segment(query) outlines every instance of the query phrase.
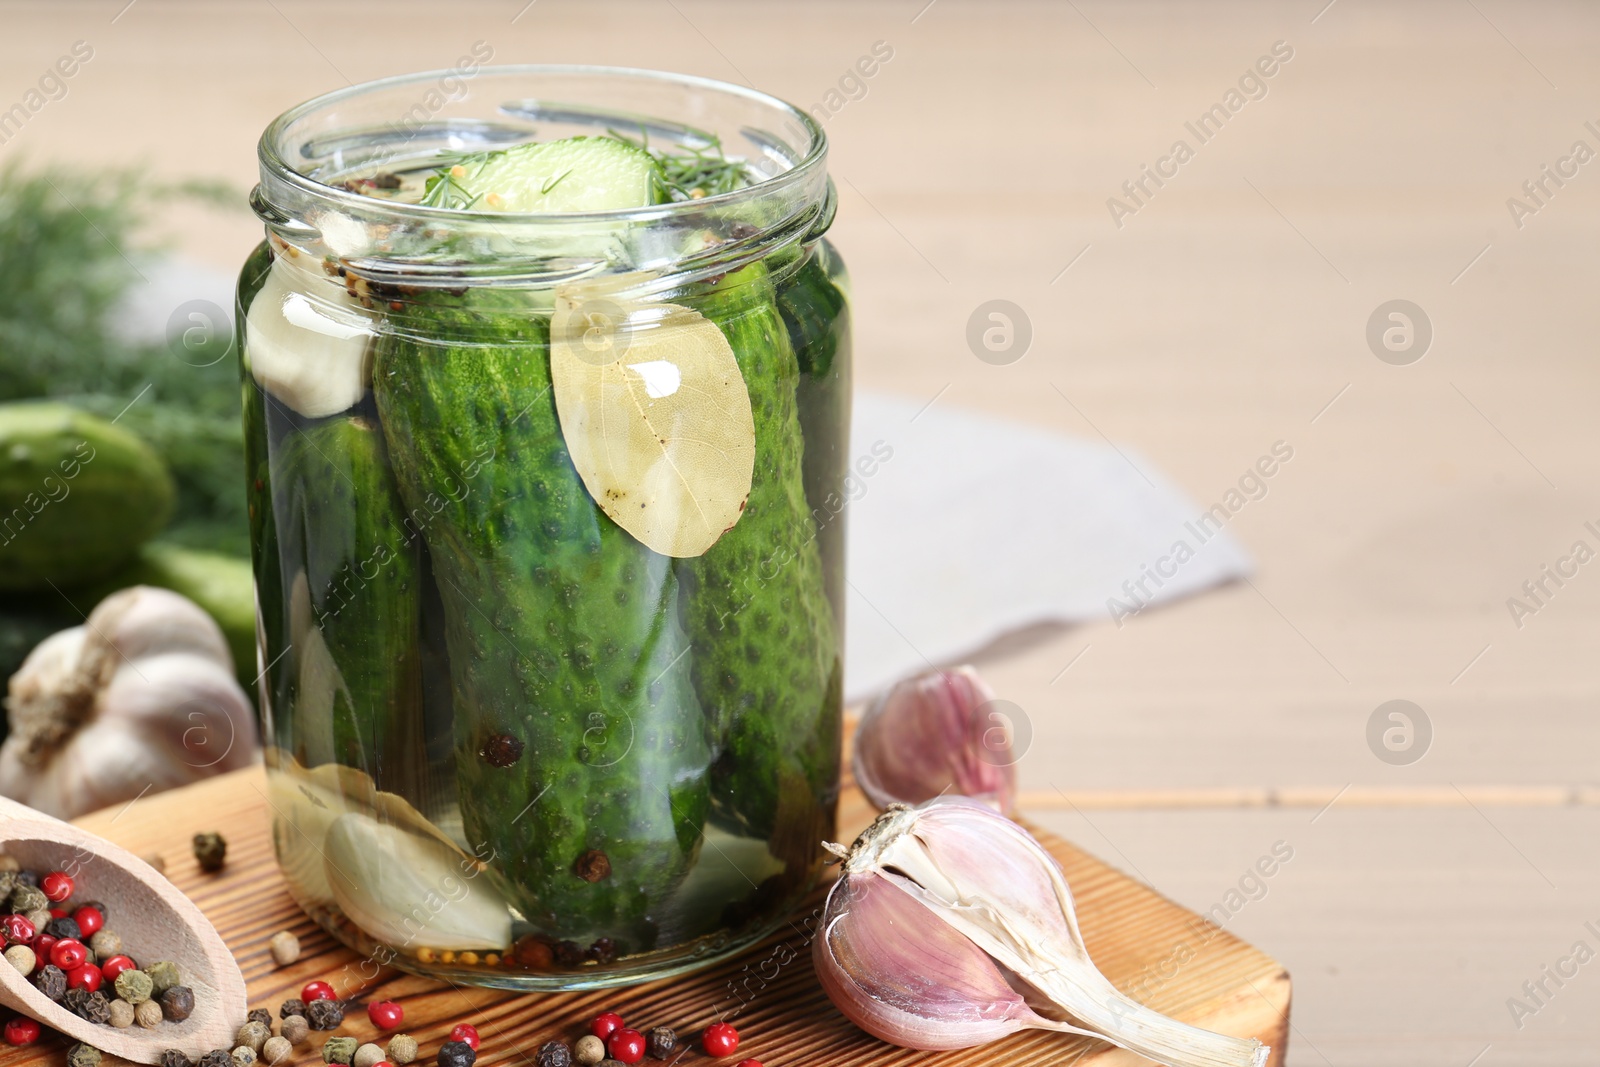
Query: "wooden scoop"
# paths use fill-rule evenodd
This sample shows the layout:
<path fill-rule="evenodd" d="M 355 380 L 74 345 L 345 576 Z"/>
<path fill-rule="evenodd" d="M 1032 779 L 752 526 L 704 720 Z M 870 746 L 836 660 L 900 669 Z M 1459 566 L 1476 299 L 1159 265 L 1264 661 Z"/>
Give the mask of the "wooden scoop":
<path fill-rule="evenodd" d="M 0 959 L 0 1003 L 49 1027 L 110 1054 L 139 1063 L 157 1064 L 166 1049 L 179 1049 L 194 1058 L 214 1048 L 232 1048 L 237 1030 L 246 1020 L 247 998 L 243 974 L 216 930 L 188 898 L 152 867 L 131 853 L 92 834 L 0 796 L 0 850 L 18 860 L 24 868 L 41 871 L 62 870 L 74 877 L 77 898 L 103 901 L 109 912 L 107 927 L 122 936 L 125 953 L 142 965 L 164 959 L 176 964 L 182 983 L 194 991 L 194 1012 L 183 1022 L 164 1021 L 151 1030 L 136 1025 L 121 1029 L 88 1021 L 50 1000 L 8 963 Z M 114 998 L 109 982 L 102 990 Z"/>

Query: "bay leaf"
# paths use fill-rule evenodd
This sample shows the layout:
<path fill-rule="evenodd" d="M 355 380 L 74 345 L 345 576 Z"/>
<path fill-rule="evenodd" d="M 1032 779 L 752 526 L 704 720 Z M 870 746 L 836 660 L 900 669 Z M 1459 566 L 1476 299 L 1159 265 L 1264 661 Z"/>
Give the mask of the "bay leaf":
<path fill-rule="evenodd" d="M 715 323 L 687 307 L 616 300 L 574 288 L 557 292 L 550 333 L 553 390 L 566 447 L 591 498 L 622 528 L 653 551 L 672 557 L 700 556 L 738 521 L 750 493 L 755 453 L 754 422 L 747 388 L 729 341 Z"/>

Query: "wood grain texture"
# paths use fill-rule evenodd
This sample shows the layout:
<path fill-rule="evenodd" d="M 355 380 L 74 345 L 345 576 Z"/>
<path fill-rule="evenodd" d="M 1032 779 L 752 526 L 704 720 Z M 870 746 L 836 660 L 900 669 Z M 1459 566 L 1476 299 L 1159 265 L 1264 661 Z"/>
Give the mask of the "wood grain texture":
<path fill-rule="evenodd" d="M 689 1036 L 721 1017 L 737 1023 L 744 1038 L 739 1055 L 758 1057 L 769 1067 L 820 1063 L 877 1067 L 928 1061 L 959 1067 L 986 1063 L 1121 1065 L 1147 1062 L 1102 1044 L 1055 1034 L 1023 1034 L 981 1049 L 935 1055 L 894 1048 L 860 1033 L 831 1007 L 815 980 L 809 959 L 809 935 L 824 898 L 819 889 L 783 928 L 761 944 L 697 974 L 626 989 L 564 994 L 518 994 L 449 985 L 376 967 L 340 945 L 308 919 L 291 900 L 270 851 L 264 774 L 254 768 L 84 818 L 78 824 L 139 854 L 160 853 L 170 878 L 211 918 L 236 956 L 248 983 L 250 1006 L 272 1009 L 314 977 L 330 981 L 345 998 L 401 1000 L 407 1014 L 403 1030 L 416 1037 L 429 1064 L 452 1025 L 471 1021 L 484 1035 L 479 1064 L 530 1063 L 542 1041 L 580 1036 L 587 1020 L 601 1010 L 618 1009 L 635 1026 L 669 1025 Z M 1290 976 L 1273 959 L 1045 831 L 1035 831 L 1061 862 L 1077 898 L 1082 929 L 1092 955 L 1112 980 L 1154 1007 L 1199 1025 L 1273 1044 L 1273 1065 L 1281 1064 L 1290 1000 Z M 215 876 L 198 871 L 189 844 L 194 832 L 217 830 L 228 840 L 228 865 Z M 0 1067 L 60 1061 L 60 1044 L 46 1039 L 34 1047 L 0 1051 Z M 288 968 L 275 968 L 266 943 L 280 928 L 293 930 L 304 945 L 300 960 Z M 848 789 L 841 810 L 840 838 L 850 840 L 874 815 L 857 791 Z M 378 1036 L 362 1010 L 353 1008 L 340 1032 L 366 1041 Z M 296 1050 L 295 1064 L 317 1062 L 323 1036 L 316 1034 Z M 705 1060 L 696 1049 L 679 1061 Z"/>

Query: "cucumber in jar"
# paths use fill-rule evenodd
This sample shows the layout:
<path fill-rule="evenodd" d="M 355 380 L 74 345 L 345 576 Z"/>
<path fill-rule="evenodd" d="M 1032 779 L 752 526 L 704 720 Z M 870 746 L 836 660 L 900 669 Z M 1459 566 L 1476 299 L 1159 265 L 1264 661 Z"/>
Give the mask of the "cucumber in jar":
<path fill-rule="evenodd" d="M 529 311 L 522 294 L 472 288 L 460 295 L 437 291 L 412 297 L 392 311 L 375 355 L 374 390 L 402 495 L 412 510 L 430 516 L 422 527 L 442 597 L 455 703 L 456 762 L 460 807 L 469 847 L 488 863 L 510 900 L 544 935 L 582 942 L 606 938 L 621 952 L 651 947 L 655 914 L 694 863 L 709 805 L 707 774 L 710 758 L 684 656 L 688 646 L 676 616 L 677 580 L 670 560 L 649 550 L 615 525 L 590 499 L 566 451 L 551 388 L 546 319 Z"/>
<path fill-rule="evenodd" d="M 774 852 L 792 867 L 809 867 L 822 835 L 830 829 L 837 797 L 841 671 L 835 620 L 826 593 L 816 527 L 806 495 L 803 436 L 797 401 L 800 368 L 765 265 L 758 263 L 725 277 L 702 296 L 682 300 L 718 325 L 730 343 L 743 374 L 755 420 L 755 462 L 749 499 L 739 520 L 704 555 L 679 561 L 685 623 L 693 641 L 692 670 L 697 693 L 721 749 L 711 777 L 716 820 L 734 832 L 774 840 Z"/>
<path fill-rule="evenodd" d="M 415 796 L 423 774 L 420 655 L 421 547 L 411 530 L 389 469 L 387 453 L 375 420 L 362 416 L 341 416 L 289 430 L 272 450 L 270 469 L 274 536 L 280 551 L 287 550 L 291 647 L 288 653 L 299 734 L 297 755 L 308 766 L 334 761 L 366 772 L 381 789 Z M 310 733 L 311 723 L 327 724 L 326 729 Z"/>

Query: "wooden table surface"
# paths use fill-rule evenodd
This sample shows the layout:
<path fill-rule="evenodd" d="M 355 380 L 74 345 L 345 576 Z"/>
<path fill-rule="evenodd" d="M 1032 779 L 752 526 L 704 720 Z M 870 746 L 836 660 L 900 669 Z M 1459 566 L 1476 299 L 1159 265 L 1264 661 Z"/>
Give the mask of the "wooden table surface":
<path fill-rule="evenodd" d="M 546 1040 L 574 1041 L 598 1012 L 616 1009 L 637 1029 L 669 1024 L 689 1040 L 714 1021 L 732 1021 L 741 1031 L 740 1056 L 758 1057 L 769 1067 L 823 1063 L 849 1067 L 898 1067 L 926 1061 L 945 1067 L 978 1067 L 998 1060 L 1021 1066 L 1067 1063 L 1090 1067 L 1125 1067 L 1148 1062 L 1097 1040 L 1039 1031 L 1019 1033 L 998 1043 L 937 1056 L 896 1048 L 860 1032 L 828 1003 L 809 961 L 826 890 L 819 887 L 772 936 L 734 957 L 689 975 L 622 989 L 529 996 L 407 976 L 339 945 L 298 908 L 278 871 L 268 824 L 273 813 L 263 770 L 255 766 L 172 792 L 137 798 L 78 820 L 81 826 L 139 855 L 159 855 L 171 879 L 213 922 L 247 979 L 250 1007 L 272 1010 L 314 978 L 330 982 L 339 998 L 353 1003 L 338 1035 L 382 1040 L 359 1005 L 394 998 L 406 1011 L 403 1028 L 421 1044 L 420 1064 L 432 1063 L 452 1026 L 466 1021 L 480 1030 L 479 1065 L 527 1067 Z M 1258 1039 L 1273 1049 L 1268 1067 L 1282 1067 L 1290 1015 L 1290 977 L 1273 958 L 1044 830 L 1038 833 L 1061 863 L 1072 888 L 1086 945 L 1097 965 L 1117 985 L 1158 1010 L 1215 1031 Z M 53 1039 L 22 1050 L 0 1045 L 0 1067 L 56 1067 L 65 1043 Z M 840 803 L 838 838 L 851 841 L 876 815 L 859 792 L 848 786 Z M 226 865 L 215 875 L 200 871 L 189 843 L 196 832 L 219 832 L 228 843 Z M 276 967 L 267 944 L 283 928 L 300 938 L 303 953 L 292 966 Z M 295 1064 L 317 1063 L 324 1033 L 296 1049 Z M 669 1060 L 672 1066 L 700 1067 L 711 1062 L 696 1049 L 687 1049 Z M 77 878 L 83 892 L 93 892 L 95 869 L 91 859 Z M 139 931 L 123 930 L 125 947 L 138 959 Z"/>
<path fill-rule="evenodd" d="M 0 3 L 0 107 L 10 106 L 76 40 L 92 42 L 95 58 L 0 153 L 94 167 L 147 159 L 158 169 L 252 182 L 257 132 L 286 105 L 352 81 L 449 64 L 481 40 L 502 60 L 661 66 L 754 84 L 807 105 L 825 105 L 842 205 L 834 233 L 855 277 L 860 384 L 1124 444 L 1209 506 L 1281 440 L 1294 454 L 1228 522 L 1259 563 L 1255 580 L 1127 621 L 1020 633 L 982 662 L 1001 694 L 1028 711 L 1035 739 L 1021 766 L 1032 816 L 1276 954 L 1298 980 L 1293 1064 L 1588 1064 L 1600 1030 L 1600 978 L 1586 969 L 1531 1001 L 1522 988 L 1587 941 L 1600 883 L 1594 765 L 1600 742 L 1595 661 L 1600 580 L 1587 566 L 1529 602 L 1521 589 L 1582 542 L 1600 549 L 1600 460 L 1589 415 L 1600 389 L 1593 344 L 1600 176 L 1572 159 L 1575 141 L 1599 150 L 1600 9 L 1575 3 L 1454 0 L 1397 5 L 1355 0 L 1190 5 L 899 0 L 783 5 L 691 0 L 186 4 L 149 0 L 66 3 Z M 982 300 L 1020 304 L 1035 330 L 1031 351 L 1009 367 L 979 362 L 963 341 L 968 317 Z M 1381 362 L 1365 340 L 1369 317 L 1395 298 L 1419 304 L 1433 327 L 1430 349 L 1409 366 Z M 1377 759 L 1366 738 L 1373 710 L 1394 698 L 1415 702 L 1432 723 L 1426 758 L 1402 766 Z M 182 250 L 220 266 L 236 266 L 257 235 L 252 219 L 182 214 Z M 1280 42 L 1292 53 L 1204 144 L 1186 130 Z M 1194 155 L 1135 202 L 1122 191 L 1182 138 Z M 879 40 L 894 56 L 849 96 L 827 94 Z M 1252 881 L 1248 868 L 1281 840 L 1295 855 L 1271 880 Z M 1538 610 L 1513 619 L 1510 597 Z"/>

